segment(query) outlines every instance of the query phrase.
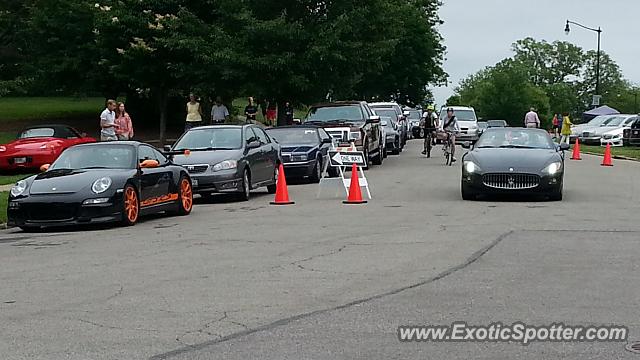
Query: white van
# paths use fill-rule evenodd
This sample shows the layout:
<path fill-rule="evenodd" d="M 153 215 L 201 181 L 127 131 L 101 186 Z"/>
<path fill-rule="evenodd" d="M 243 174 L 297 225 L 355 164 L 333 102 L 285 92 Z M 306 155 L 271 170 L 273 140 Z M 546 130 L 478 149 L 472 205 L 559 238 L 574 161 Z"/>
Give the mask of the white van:
<path fill-rule="evenodd" d="M 478 122 L 474 108 L 470 107 L 456 106 L 451 106 L 447 107 L 442 107 L 440 113 L 440 127 L 444 125 L 447 114 L 447 109 L 451 107 L 454 111 L 460 131 L 456 138 L 457 141 L 470 141 L 474 142 L 478 140 L 480 134 Z"/>

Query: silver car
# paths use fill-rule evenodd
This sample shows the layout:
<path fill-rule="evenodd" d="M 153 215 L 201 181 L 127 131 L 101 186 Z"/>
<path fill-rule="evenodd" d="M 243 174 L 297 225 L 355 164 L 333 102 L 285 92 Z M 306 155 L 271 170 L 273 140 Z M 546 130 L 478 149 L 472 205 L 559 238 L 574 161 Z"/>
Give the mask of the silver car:
<path fill-rule="evenodd" d="M 611 117 L 599 126 L 597 127 L 584 130 L 580 138 L 581 142 L 585 144 L 600 145 L 602 138 L 604 134 L 616 129 L 624 127 L 627 122 L 632 120 L 636 115 L 617 115 L 612 117 Z"/>
<path fill-rule="evenodd" d="M 582 140 L 583 133 L 587 132 L 598 127 L 607 121 L 616 115 L 601 115 L 594 118 L 587 123 L 583 124 L 574 125 L 572 128 L 572 133 L 570 137 L 572 142 L 574 142 L 576 138 L 580 138 L 581 142 Z"/>

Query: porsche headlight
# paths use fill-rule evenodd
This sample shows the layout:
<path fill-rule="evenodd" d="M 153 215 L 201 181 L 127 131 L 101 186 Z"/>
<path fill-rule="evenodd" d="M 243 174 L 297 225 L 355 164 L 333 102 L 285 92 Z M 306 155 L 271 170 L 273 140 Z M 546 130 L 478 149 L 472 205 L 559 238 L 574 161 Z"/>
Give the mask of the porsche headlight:
<path fill-rule="evenodd" d="M 562 163 L 560 162 L 554 162 L 547 166 L 543 171 L 545 173 L 550 175 L 554 175 L 560 171 L 562 167 Z"/>
<path fill-rule="evenodd" d="M 4 146 L 0 146 L 0 152 L 5 152 L 6 151 L 6 147 Z"/>
<path fill-rule="evenodd" d="M 235 160 L 226 160 L 212 166 L 213 171 L 216 172 L 224 170 L 236 169 L 237 167 L 237 161 Z"/>
<path fill-rule="evenodd" d="M 468 173 L 473 173 L 479 170 L 479 168 L 474 162 L 470 161 L 465 161 L 464 164 L 465 171 Z"/>
<path fill-rule="evenodd" d="M 26 191 L 27 187 L 27 182 L 23 180 L 19 180 L 11 189 L 10 192 L 13 197 L 16 197 L 21 195 Z"/>
<path fill-rule="evenodd" d="M 104 192 L 109 189 L 112 183 L 112 181 L 110 177 L 102 177 L 104 178 L 97 179 L 92 185 L 92 191 L 97 194 L 103 193 Z"/>

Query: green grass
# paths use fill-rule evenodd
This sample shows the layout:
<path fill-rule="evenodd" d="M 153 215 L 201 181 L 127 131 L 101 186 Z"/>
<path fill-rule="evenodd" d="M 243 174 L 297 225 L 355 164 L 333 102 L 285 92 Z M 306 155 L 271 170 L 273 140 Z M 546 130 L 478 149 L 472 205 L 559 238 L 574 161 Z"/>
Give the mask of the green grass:
<path fill-rule="evenodd" d="M 48 97 L 6 97 L 0 99 L 0 122 L 25 120 L 44 119 L 57 119 L 65 117 L 94 116 L 96 118 L 104 106 L 105 99 L 101 98 Z"/>
<path fill-rule="evenodd" d="M 6 224 L 7 220 L 7 215 L 8 199 L 9 193 L 7 192 L 0 192 L 0 224 Z"/>
<path fill-rule="evenodd" d="M 14 184 L 18 181 L 28 177 L 32 175 L 33 174 L 21 174 L 17 175 L 0 175 L 0 186 L 5 185 L 10 185 Z"/>
<path fill-rule="evenodd" d="M 640 147 L 635 147 L 628 146 L 624 147 L 611 147 L 612 156 L 621 156 L 635 159 L 640 161 Z M 604 155 L 605 147 L 598 146 L 594 145 L 581 145 L 581 151 L 595 154 Z"/>
<path fill-rule="evenodd" d="M 6 144 L 16 139 L 17 134 L 12 132 L 0 132 L 0 144 Z"/>

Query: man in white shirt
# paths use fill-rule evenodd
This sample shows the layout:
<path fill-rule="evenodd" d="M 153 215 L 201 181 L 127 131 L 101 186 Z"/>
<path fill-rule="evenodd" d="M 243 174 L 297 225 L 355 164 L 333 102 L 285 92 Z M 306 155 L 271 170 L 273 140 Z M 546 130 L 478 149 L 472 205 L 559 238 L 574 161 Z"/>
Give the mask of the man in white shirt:
<path fill-rule="evenodd" d="M 531 108 L 530 110 L 525 116 L 524 124 L 526 128 L 539 128 L 540 126 L 540 121 L 538 116 L 534 108 Z"/>
<path fill-rule="evenodd" d="M 101 141 L 117 141 L 116 130 L 117 125 L 115 123 L 115 111 L 117 104 L 115 100 L 108 100 L 106 109 L 102 112 L 100 116 L 101 136 Z"/>
<path fill-rule="evenodd" d="M 219 97 L 217 97 L 215 103 L 212 108 L 211 112 L 211 116 L 212 124 L 217 124 L 224 123 L 229 116 L 229 112 L 227 108 L 223 103 L 222 105 L 222 99 Z"/>

